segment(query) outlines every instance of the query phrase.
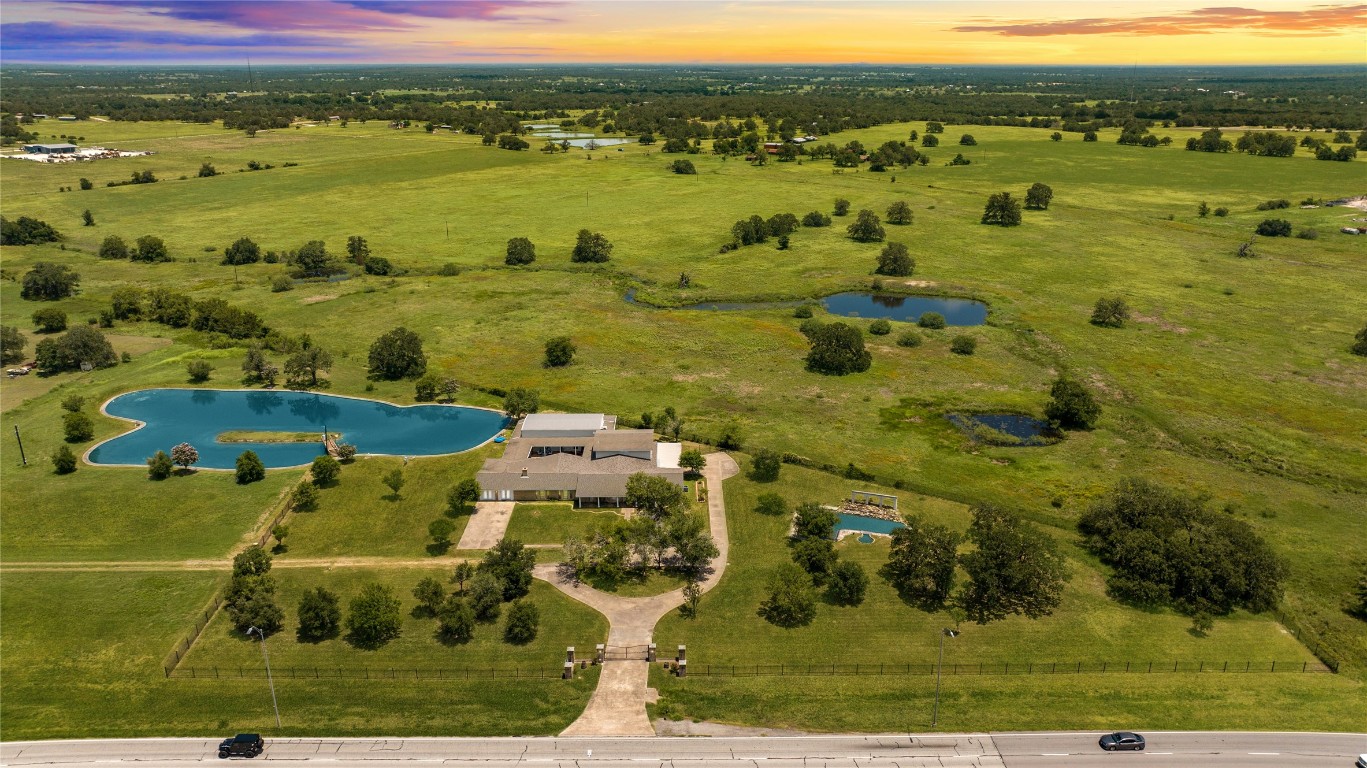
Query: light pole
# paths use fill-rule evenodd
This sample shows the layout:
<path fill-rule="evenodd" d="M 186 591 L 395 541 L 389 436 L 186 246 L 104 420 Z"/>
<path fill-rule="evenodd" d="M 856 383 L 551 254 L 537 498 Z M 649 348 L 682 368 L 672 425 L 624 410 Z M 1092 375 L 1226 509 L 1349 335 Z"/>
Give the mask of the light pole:
<path fill-rule="evenodd" d="M 266 638 L 262 630 L 253 626 L 248 629 L 246 633 L 249 637 L 255 632 L 261 639 L 261 646 L 267 672 L 269 687 L 270 687 L 277 728 L 281 727 L 280 715 L 270 667 L 268 654 L 265 642 Z"/>
<path fill-rule="evenodd" d="M 941 674 L 943 662 L 944 641 L 946 637 L 952 638 L 958 635 L 958 631 L 943 627 L 940 638 L 939 656 L 937 664 L 936 677 L 936 688 L 931 728 L 936 727 L 938 720 L 938 708 L 940 696 L 941 682 Z"/>

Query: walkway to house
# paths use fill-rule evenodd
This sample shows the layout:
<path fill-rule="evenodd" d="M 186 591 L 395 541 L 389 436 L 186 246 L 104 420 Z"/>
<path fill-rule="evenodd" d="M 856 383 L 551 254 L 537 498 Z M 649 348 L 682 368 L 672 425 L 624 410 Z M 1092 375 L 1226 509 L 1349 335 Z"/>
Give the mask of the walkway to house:
<path fill-rule="evenodd" d="M 646 713 L 649 663 L 643 660 L 609 660 L 603 665 L 597 687 L 585 711 L 561 734 L 565 736 L 655 736 Z M 666 614 L 684 604 L 682 589 L 651 597 L 628 598 L 615 596 L 562 578 L 556 564 L 539 564 L 533 573 L 572 597 L 601 612 L 611 623 L 607 645 L 616 647 L 643 646 L 652 642 L 654 625 Z M 729 547 L 722 482 L 740 471 L 734 460 L 725 453 L 711 453 L 706 456 L 707 464 L 703 474 L 707 481 L 709 526 L 719 554 L 712 562 L 710 574 L 700 585 L 703 591 L 711 590 L 719 581 L 726 567 Z"/>
<path fill-rule="evenodd" d="M 475 504 L 475 512 L 469 519 L 456 548 L 458 550 L 483 550 L 492 549 L 504 536 L 516 503 L 509 501 L 480 501 Z"/>

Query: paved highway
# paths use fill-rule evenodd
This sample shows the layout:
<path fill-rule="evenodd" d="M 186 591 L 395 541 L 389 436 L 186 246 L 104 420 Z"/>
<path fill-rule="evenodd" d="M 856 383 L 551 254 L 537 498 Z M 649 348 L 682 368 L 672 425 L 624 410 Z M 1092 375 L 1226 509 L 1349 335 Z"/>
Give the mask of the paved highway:
<path fill-rule="evenodd" d="M 861 736 L 640 738 L 361 739 L 271 739 L 258 763 L 310 762 L 326 764 L 326 768 L 396 768 L 424 763 L 444 763 L 457 768 L 625 768 L 624 763 L 657 768 L 1024 768 L 1035 766 L 1075 768 L 1226 766 L 1351 767 L 1357 754 L 1367 751 L 1367 734 L 1148 732 L 1148 750 L 1142 753 L 1103 753 L 1097 746 L 1098 733 L 1021 733 Z M 141 768 L 178 768 L 217 763 L 217 738 L 10 742 L 0 743 L 0 766 L 73 766 L 137 762 Z"/>

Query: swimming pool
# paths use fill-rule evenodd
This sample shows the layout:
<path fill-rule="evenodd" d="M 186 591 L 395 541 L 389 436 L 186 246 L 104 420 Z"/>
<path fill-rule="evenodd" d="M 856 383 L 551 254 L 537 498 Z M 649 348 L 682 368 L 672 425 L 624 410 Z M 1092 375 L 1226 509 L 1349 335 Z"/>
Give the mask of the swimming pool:
<path fill-rule="evenodd" d="M 838 513 L 835 534 L 837 541 L 845 531 L 873 534 L 890 535 L 894 530 L 905 527 L 904 523 L 883 519 L 843 513 Z"/>
<path fill-rule="evenodd" d="M 477 447 L 500 433 L 507 420 L 502 413 L 463 406 L 441 405 L 398 406 L 380 401 L 305 392 L 257 390 L 151 389 L 126 393 L 108 401 L 102 410 L 110 416 L 142 422 L 143 426 L 97 445 L 86 455 L 89 463 L 107 465 L 141 465 L 158 450 L 168 451 L 177 443 L 188 442 L 200 452 L 199 468 L 233 469 L 237 456 L 247 449 L 255 451 L 269 468 L 305 465 L 325 452 L 321 443 L 284 443 L 218 442 L 217 437 L 227 431 L 318 432 L 344 433 L 344 441 L 356 445 L 359 454 L 425 456 L 455 453 Z"/>

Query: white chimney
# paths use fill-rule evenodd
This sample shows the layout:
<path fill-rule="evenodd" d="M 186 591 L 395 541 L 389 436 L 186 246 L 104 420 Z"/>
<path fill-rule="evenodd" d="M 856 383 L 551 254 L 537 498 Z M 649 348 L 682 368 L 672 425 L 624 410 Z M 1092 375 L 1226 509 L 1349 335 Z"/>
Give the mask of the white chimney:
<path fill-rule="evenodd" d="M 524 467 L 521 471 L 521 477 L 524 478 L 528 478 L 529 476 L 528 468 Z"/>

